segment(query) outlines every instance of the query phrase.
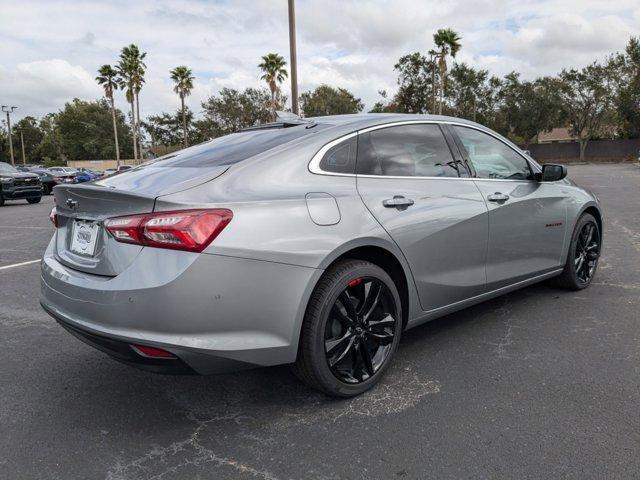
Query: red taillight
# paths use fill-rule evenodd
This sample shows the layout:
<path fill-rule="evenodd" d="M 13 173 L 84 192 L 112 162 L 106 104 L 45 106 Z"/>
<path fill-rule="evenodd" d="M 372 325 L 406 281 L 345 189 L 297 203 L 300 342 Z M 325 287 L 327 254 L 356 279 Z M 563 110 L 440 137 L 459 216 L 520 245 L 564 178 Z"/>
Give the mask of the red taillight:
<path fill-rule="evenodd" d="M 170 211 L 111 218 L 104 221 L 105 227 L 117 241 L 122 242 L 154 247 L 201 252 L 213 241 L 232 219 L 233 215 L 229 209 L 199 209 L 193 210 Z"/>
<path fill-rule="evenodd" d="M 167 351 L 154 347 L 142 345 L 135 344 L 130 346 L 139 354 L 146 357 L 154 358 L 158 358 L 169 359 L 176 358 L 173 354 Z"/>
<path fill-rule="evenodd" d="M 58 221 L 57 212 L 57 208 L 54 206 L 51 211 L 49 215 L 49 218 L 53 224 L 55 228 L 58 228 Z"/>

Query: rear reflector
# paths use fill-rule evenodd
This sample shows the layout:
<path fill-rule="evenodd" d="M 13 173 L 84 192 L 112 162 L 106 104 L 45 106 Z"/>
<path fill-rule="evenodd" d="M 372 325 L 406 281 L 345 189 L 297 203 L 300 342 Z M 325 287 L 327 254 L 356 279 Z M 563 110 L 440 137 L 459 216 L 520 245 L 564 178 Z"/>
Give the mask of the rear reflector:
<path fill-rule="evenodd" d="M 193 210 L 169 211 L 112 218 L 105 220 L 104 224 L 107 231 L 119 242 L 162 248 L 201 252 L 215 239 L 231 220 L 233 215 L 230 209 L 195 209 Z"/>
<path fill-rule="evenodd" d="M 130 346 L 139 354 L 145 357 L 154 358 L 171 359 L 176 358 L 173 354 L 167 351 L 157 348 L 149 346 L 135 344 Z"/>

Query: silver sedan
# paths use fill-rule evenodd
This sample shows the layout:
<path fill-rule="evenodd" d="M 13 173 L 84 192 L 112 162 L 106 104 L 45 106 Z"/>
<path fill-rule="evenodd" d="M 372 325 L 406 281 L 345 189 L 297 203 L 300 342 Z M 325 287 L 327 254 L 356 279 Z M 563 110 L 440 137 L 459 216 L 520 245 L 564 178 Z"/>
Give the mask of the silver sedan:
<path fill-rule="evenodd" d="M 293 364 L 296 374 L 310 385 L 334 396 L 352 396 L 371 388 L 385 372 L 405 330 L 435 318 L 548 278 L 564 288 L 583 289 L 592 281 L 601 251 L 602 215 L 597 197 L 567 179 L 565 166 L 539 164 L 506 139 L 481 125 L 460 119 L 437 116 L 369 114 L 297 120 L 255 127 L 177 152 L 117 175 L 83 185 L 61 185 L 54 188 L 56 206 L 50 217 L 57 228 L 42 261 L 42 306 L 69 332 L 120 361 L 153 371 L 209 374 L 248 367 Z"/>

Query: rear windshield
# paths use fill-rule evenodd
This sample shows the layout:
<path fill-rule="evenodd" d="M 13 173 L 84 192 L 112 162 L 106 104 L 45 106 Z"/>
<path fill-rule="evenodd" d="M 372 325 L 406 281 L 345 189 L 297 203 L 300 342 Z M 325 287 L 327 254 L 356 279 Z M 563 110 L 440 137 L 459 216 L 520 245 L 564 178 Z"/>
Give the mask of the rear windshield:
<path fill-rule="evenodd" d="M 317 125 L 313 128 L 308 128 L 301 126 L 248 131 L 235 133 L 220 137 L 205 143 L 161 157 L 149 163 L 156 167 L 200 167 L 223 166 L 237 163 L 263 152 L 307 135 L 321 127 Z"/>

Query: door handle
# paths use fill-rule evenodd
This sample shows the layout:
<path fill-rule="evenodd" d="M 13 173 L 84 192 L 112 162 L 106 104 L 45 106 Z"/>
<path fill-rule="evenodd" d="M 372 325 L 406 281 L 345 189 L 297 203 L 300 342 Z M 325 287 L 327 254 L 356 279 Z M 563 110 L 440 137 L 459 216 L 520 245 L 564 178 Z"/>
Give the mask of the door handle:
<path fill-rule="evenodd" d="M 400 210 L 405 209 L 414 204 L 414 200 L 405 197 L 400 195 L 396 195 L 391 199 L 386 199 L 382 202 L 384 207 L 391 208 L 397 208 Z"/>
<path fill-rule="evenodd" d="M 500 192 L 496 192 L 493 194 L 487 196 L 488 200 L 492 202 L 496 202 L 498 203 L 505 202 L 510 199 L 509 195 L 504 194 Z"/>

